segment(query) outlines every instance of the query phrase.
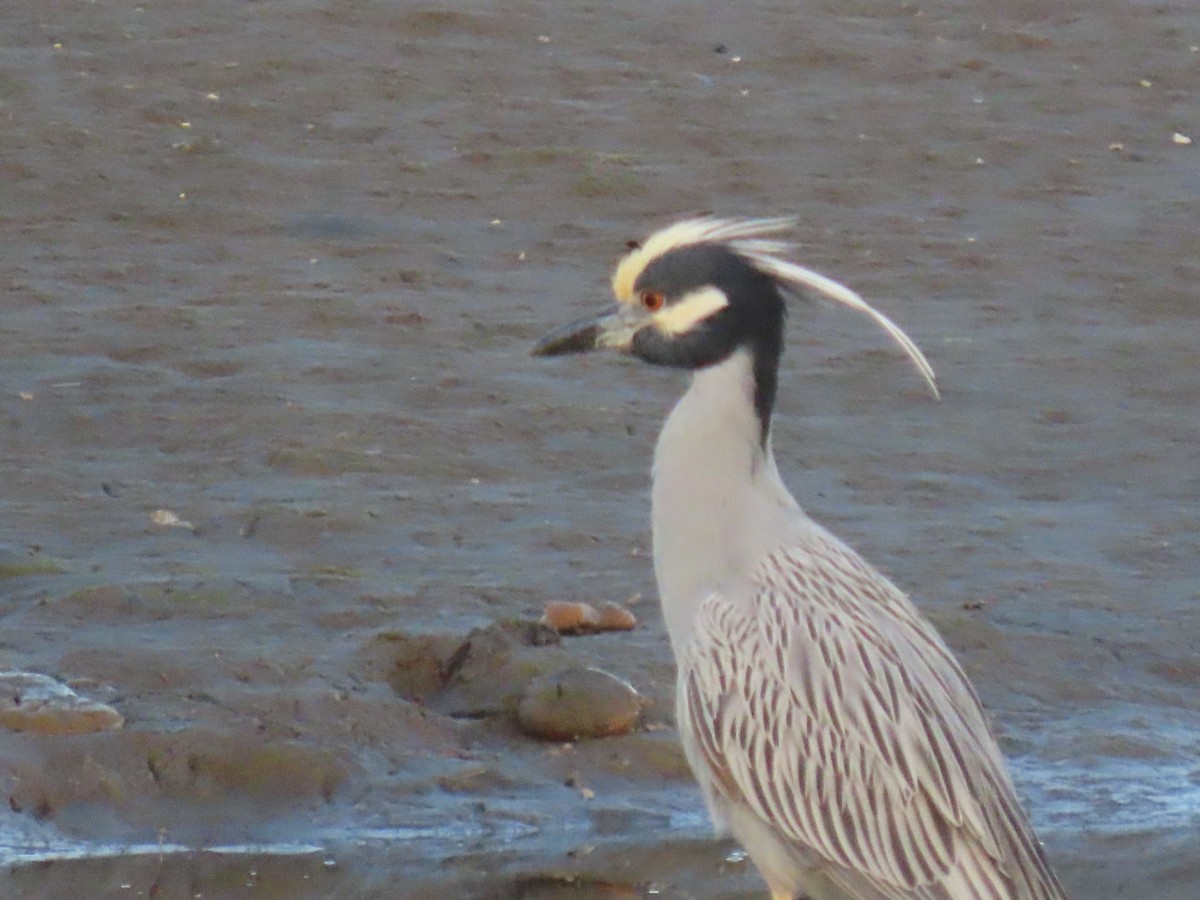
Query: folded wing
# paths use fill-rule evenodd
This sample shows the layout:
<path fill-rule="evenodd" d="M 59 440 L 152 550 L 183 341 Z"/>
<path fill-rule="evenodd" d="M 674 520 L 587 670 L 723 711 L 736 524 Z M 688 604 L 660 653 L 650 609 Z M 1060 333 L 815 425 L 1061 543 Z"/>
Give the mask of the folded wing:
<path fill-rule="evenodd" d="M 939 636 L 903 594 L 844 544 L 820 533 L 772 555 L 761 566 L 748 603 L 714 595 L 705 602 L 681 662 L 680 726 L 694 762 L 705 770 L 708 790 L 731 804 L 752 810 L 805 860 L 818 860 L 826 877 L 861 900 L 916 898 L 947 900 L 1053 900 L 1063 896 L 1022 809 L 973 689 Z"/>

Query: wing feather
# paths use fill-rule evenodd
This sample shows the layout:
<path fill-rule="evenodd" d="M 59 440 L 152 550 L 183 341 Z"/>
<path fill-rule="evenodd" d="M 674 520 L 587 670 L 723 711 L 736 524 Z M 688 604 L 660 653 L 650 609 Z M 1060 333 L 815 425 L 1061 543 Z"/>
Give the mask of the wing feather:
<path fill-rule="evenodd" d="M 715 594 L 703 603 L 691 641 L 680 659 L 680 727 L 713 809 L 747 807 L 795 851 L 798 867 L 824 867 L 823 875 L 857 898 L 945 900 L 975 898 L 1053 900 L 1063 896 L 1021 807 L 976 695 L 942 639 L 903 594 L 844 544 L 821 532 L 773 554 L 759 569 L 748 604 Z"/>

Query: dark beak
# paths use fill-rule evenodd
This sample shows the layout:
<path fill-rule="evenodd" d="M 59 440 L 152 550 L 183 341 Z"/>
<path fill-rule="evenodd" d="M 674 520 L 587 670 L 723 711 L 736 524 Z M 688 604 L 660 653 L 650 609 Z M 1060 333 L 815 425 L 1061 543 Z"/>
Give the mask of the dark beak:
<path fill-rule="evenodd" d="M 628 349 L 634 333 L 641 324 L 634 310 L 628 307 L 622 306 L 597 316 L 590 316 L 556 329 L 542 338 L 531 350 L 532 356 L 556 356 L 583 353 L 599 349 Z"/>

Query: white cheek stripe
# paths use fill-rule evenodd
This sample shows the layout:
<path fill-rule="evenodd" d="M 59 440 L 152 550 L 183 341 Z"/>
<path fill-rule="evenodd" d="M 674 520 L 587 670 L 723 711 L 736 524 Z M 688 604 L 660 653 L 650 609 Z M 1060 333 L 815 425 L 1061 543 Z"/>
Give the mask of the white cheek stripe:
<path fill-rule="evenodd" d="M 719 288 L 708 286 L 685 295 L 673 304 L 665 308 L 653 316 L 652 320 L 656 328 L 668 335 L 678 335 L 688 331 L 701 321 L 729 305 L 728 297 Z"/>

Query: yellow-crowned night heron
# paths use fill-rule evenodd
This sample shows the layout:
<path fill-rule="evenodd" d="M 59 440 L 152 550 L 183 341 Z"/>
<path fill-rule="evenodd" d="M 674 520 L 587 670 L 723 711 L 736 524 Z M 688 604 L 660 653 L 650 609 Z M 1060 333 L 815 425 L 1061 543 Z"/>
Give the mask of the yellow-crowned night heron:
<path fill-rule="evenodd" d="M 976 694 L 945 643 L 904 594 L 845 544 L 808 518 L 779 479 L 769 435 L 785 321 L 785 295 L 809 288 L 870 316 L 902 346 L 936 394 L 933 372 L 919 348 L 893 323 L 848 288 L 780 257 L 787 246 L 775 238 L 791 221 L 705 219 L 684 221 L 654 234 L 620 263 L 613 278 L 617 309 L 550 333 L 533 351 L 548 356 L 608 348 L 693 373 L 690 387 L 669 416 L 656 446 L 652 489 L 654 560 L 663 613 L 678 668 L 677 721 L 683 744 L 716 826 L 741 842 L 778 900 L 912 900 L 1049 900 L 1064 896 L 1021 806 Z"/>

